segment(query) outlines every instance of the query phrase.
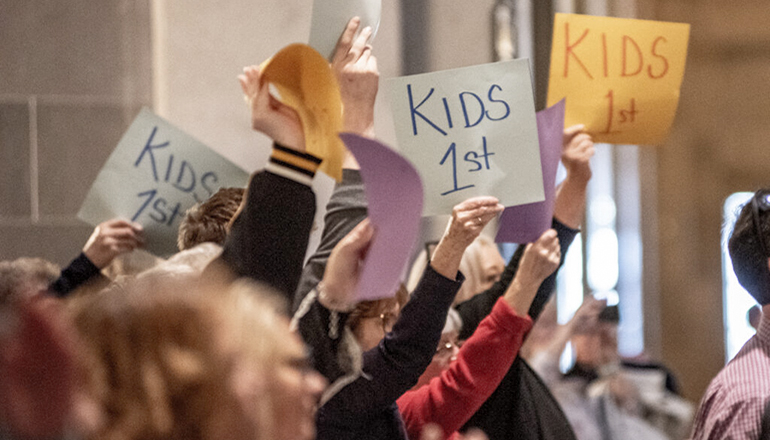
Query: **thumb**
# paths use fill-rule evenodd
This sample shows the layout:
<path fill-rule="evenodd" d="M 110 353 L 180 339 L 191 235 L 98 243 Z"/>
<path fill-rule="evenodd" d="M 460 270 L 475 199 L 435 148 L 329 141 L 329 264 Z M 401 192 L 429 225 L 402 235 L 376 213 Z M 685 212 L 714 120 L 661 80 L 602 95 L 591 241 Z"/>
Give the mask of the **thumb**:
<path fill-rule="evenodd" d="M 368 218 L 367 218 L 362 221 L 342 240 L 341 244 L 348 252 L 363 256 L 369 248 L 374 235 L 374 227 Z"/>

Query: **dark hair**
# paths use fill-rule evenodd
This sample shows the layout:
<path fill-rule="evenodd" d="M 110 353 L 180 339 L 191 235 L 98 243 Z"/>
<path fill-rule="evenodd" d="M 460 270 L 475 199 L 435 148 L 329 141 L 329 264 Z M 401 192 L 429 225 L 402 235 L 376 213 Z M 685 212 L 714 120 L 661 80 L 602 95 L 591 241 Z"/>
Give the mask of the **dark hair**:
<path fill-rule="evenodd" d="M 728 243 L 728 247 L 735 275 L 742 286 L 762 305 L 770 304 L 770 270 L 768 266 L 768 256 L 764 250 L 770 239 L 770 216 L 766 212 L 770 208 L 766 196 L 770 193 L 770 189 L 763 189 L 756 192 L 752 199 L 742 207 Z"/>
<path fill-rule="evenodd" d="M 179 251 L 189 249 L 203 242 L 212 242 L 223 245 L 227 234 L 229 224 L 240 206 L 244 196 L 244 189 L 236 187 L 220 189 L 204 202 L 199 203 L 188 209 L 179 227 L 178 242 Z"/>

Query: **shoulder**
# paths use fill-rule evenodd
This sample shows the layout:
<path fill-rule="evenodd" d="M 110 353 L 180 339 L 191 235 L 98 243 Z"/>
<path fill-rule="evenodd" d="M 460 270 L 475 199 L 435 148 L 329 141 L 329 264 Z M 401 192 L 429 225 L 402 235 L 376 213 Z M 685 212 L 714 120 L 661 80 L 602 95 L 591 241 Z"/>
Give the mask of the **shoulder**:
<path fill-rule="evenodd" d="M 770 389 L 767 385 L 767 377 L 758 377 L 756 371 L 746 367 L 745 359 L 737 358 L 726 366 L 713 380 L 707 390 L 700 404 L 695 420 L 692 440 L 729 438 L 744 439 L 758 439 L 761 427 L 761 417 L 766 402 L 770 395 Z"/>

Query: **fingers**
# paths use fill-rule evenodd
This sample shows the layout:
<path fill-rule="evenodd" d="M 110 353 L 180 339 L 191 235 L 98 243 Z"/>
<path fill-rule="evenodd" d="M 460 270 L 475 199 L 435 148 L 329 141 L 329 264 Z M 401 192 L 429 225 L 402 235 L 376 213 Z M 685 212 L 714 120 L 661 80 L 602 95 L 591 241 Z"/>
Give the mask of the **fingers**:
<path fill-rule="evenodd" d="M 539 247 L 545 251 L 544 255 L 560 258 L 561 255 L 557 232 L 553 229 L 549 229 L 542 234 L 534 244 L 535 247 Z"/>
<path fill-rule="evenodd" d="M 369 52 L 367 60 L 367 65 L 366 67 L 368 71 L 376 72 L 380 72 L 378 70 L 377 60 L 375 56 L 371 55 L 371 46 L 367 46 L 369 47 Z"/>
<path fill-rule="evenodd" d="M 469 199 L 455 206 L 453 210 L 453 218 L 460 224 L 467 228 L 471 228 L 476 227 L 481 229 L 500 213 L 504 210 L 504 206 L 500 204 L 497 198 L 488 196 L 482 196 Z"/>
<path fill-rule="evenodd" d="M 260 71 L 258 66 L 252 66 L 247 66 L 243 68 L 243 73 L 237 76 L 247 102 L 251 101 L 260 90 Z"/>
<path fill-rule="evenodd" d="M 352 47 L 355 35 L 360 25 L 360 17 L 353 17 L 348 23 L 345 29 L 339 39 L 332 60 L 332 64 L 336 64 L 343 63 Z"/>
<path fill-rule="evenodd" d="M 135 247 L 139 247 L 143 246 L 145 242 L 143 234 L 143 228 L 140 224 L 131 222 L 124 220 L 118 219 L 106 222 L 97 227 L 98 234 L 104 237 L 118 241 L 127 243 L 132 245 L 132 249 Z"/>
<path fill-rule="evenodd" d="M 567 141 L 571 139 L 576 135 L 585 131 L 585 124 L 577 124 L 572 126 L 571 126 L 564 129 L 563 134 L 564 140 Z"/>
<path fill-rule="evenodd" d="M 369 58 L 371 58 L 371 47 L 368 42 L 374 32 L 371 27 L 367 26 L 356 36 L 360 26 L 360 20 L 357 16 L 349 21 L 338 42 L 332 60 L 332 65 L 339 69 L 346 64 L 356 64 L 361 63 L 362 66 L 366 66 Z"/>
<path fill-rule="evenodd" d="M 372 28 L 367 26 L 368 27 L 364 28 L 355 40 L 348 52 L 346 59 L 354 62 L 359 60 L 366 51 L 368 41 L 372 34 Z M 371 48 L 369 46 L 369 52 L 371 52 Z"/>
<path fill-rule="evenodd" d="M 487 208 L 494 207 L 499 205 L 499 201 L 497 198 L 490 196 L 481 196 L 468 199 L 456 205 L 453 209 L 453 215 L 456 215 L 462 212 L 467 212 L 483 208 Z"/>
<path fill-rule="evenodd" d="M 362 256 L 368 248 L 373 238 L 375 229 L 368 218 L 361 222 L 346 236 L 341 240 L 340 245 L 345 248 L 347 248 L 349 252 Z"/>
<path fill-rule="evenodd" d="M 531 267 L 527 269 L 536 280 L 541 281 L 553 272 L 558 267 L 561 257 L 560 247 L 557 232 L 553 229 L 549 229 L 540 236 L 535 242 L 530 244 L 525 250 L 525 254 L 531 255 Z"/>
<path fill-rule="evenodd" d="M 249 98 L 249 91 L 248 80 L 245 75 L 238 75 L 238 79 L 244 94 L 247 99 Z"/>

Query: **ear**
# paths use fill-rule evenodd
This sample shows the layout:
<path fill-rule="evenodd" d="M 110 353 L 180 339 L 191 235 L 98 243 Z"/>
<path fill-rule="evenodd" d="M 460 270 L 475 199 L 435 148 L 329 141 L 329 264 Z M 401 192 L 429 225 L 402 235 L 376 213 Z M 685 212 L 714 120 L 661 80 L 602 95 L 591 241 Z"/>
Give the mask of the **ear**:
<path fill-rule="evenodd" d="M 74 347 L 68 327 L 65 323 L 63 312 L 53 299 L 32 301 L 24 304 L 18 309 L 19 319 L 18 328 L 0 348 L 0 390 L 3 397 L 0 401 L 0 409 L 12 432 L 24 438 L 52 437 L 61 433 L 69 414 L 74 386 Z"/>

